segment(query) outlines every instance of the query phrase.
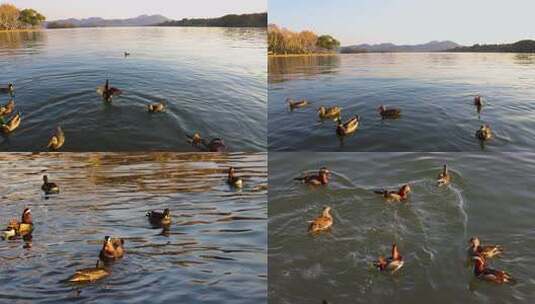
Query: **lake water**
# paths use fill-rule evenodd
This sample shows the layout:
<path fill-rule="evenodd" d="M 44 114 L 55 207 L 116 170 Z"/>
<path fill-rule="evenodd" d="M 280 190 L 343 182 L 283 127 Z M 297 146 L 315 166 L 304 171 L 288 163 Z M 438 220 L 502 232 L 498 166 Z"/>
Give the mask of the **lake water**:
<path fill-rule="evenodd" d="M 535 146 L 535 54 L 421 53 L 405 53 L 381 54 L 377 53 L 314 57 L 269 58 L 269 107 L 268 111 L 269 149 L 279 151 L 315 150 L 314 151 L 474 151 L 484 149 L 490 151 L 506 151 L 533 150 Z M 341 105 L 343 119 L 356 114 L 361 116 L 361 127 L 357 132 L 341 141 L 336 137 L 334 121 L 319 122 L 316 110 L 321 105 Z M 489 123 L 497 137 L 482 147 L 474 135 L 479 126 Z M 381 120 L 376 109 L 382 104 L 402 109 L 402 117 L 397 120 Z M 290 112 L 285 101 L 288 97 L 297 99 L 306 98 L 312 102 L 311 106 Z M 473 97 L 479 93 L 487 103 L 479 115 L 473 103 Z"/>
<path fill-rule="evenodd" d="M 500 153 L 484 154 L 462 153 L 418 153 L 410 154 L 388 153 L 278 153 L 269 154 L 270 169 L 268 258 L 269 272 L 268 296 L 271 303 L 321 303 L 325 298 L 330 304 L 345 303 L 481 303 L 533 303 L 535 299 L 535 256 L 535 240 L 533 199 L 535 191 L 525 177 L 535 170 L 535 154 L 523 153 Z M 479 236 L 485 244 L 502 244 L 506 248 L 503 257 L 491 261 L 492 267 L 510 272 L 519 282 L 513 286 L 500 286 L 476 280 L 465 258 L 469 237 Z M 378 272 L 371 264 L 379 255 L 389 254 L 392 241 L 397 241 L 406 265 L 394 275 Z M 321 166 L 328 166 L 332 172 L 332 181 L 327 187 L 312 189 L 291 180 L 303 172 L 314 171 Z M 325 204 L 332 207 L 334 219 L 333 230 L 314 237 L 306 233 L 307 221 L 317 217 Z M 389 204 L 371 190 L 384 188 L 395 188 L 408 181 L 413 190 L 407 203 Z M 445 162 L 449 165 L 453 183 L 449 187 L 436 188 L 435 179 Z"/>
<path fill-rule="evenodd" d="M 267 198 L 266 189 L 267 179 L 266 154 L 178 154 L 160 153 L 130 154 L 76 153 L 54 154 L 4 154 L 0 154 L 0 224 L 5 226 L 10 218 L 19 218 L 26 205 L 32 209 L 34 228 L 31 248 L 25 248 L 22 240 L 0 241 L 0 302 L 27 303 L 70 303 L 74 301 L 88 303 L 261 303 L 266 301 L 267 287 Z M 77 269 L 95 266 L 105 234 L 125 238 L 125 258 L 112 265 L 112 274 L 107 278 L 87 285 L 72 285 L 64 281 Z M 145 215 L 148 210 L 161 210 L 167 207 L 171 210 L 173 221 L 168 231 L 152 228 Z M 244 190 L 236 191 L 227 186 L 225 171 L 230 166 L 234 166 L 245 181 Z M 61 187 L 61 194 L 45 199 L 40 189 L 44 172 Z"/>
<path fill-rule="evenodd" d="M 130 27 L 122 28 L 62 29 L 27 33 L 0 33 L 0 86 L 12 82 L 16 85 L 15 103 L 23 115 L 20 127 L 12 135 L 0 137 L 0 151 L 43 151 L 57 124 L 62 125 L 67 139 L 62 151 L 195 151 L 186 141 L 185 135 L 197 131 L 207 138 L 223 137 L 230 151 L 263 151 L 266 147 L 267 104 L 266 79 L 266 29 L 239 28 L 235 29 L 215 28 Z M 114 99 L 111 105 L 105 104 L 96 92 L 97 86 L 103 85 L 108 77 L 113 85 L 123 90 L 123 95 Z M 167 100 L 168 108 L 166 113 L 148 114 L 147 104 Z M 7 95 L 0 95 L 0 105 L 8 101 Z M 126 50 L 132 54 L 127 59 L 123 55 Z"/>

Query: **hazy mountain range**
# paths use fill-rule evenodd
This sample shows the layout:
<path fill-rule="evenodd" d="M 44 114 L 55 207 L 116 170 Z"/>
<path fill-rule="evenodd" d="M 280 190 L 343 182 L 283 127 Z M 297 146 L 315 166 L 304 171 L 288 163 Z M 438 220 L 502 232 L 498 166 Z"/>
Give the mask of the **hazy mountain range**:
<path fill-rule="evenodd" d="M 424 44 L 410 45 L 396 45 L 391 43 L 373 44 L 374 45 L 366 44 L 355 45 L 343 47 L 339 50 L 343 53 L 351 53 L 374 52 L 433 52 L 449 50 L 455 48 L 462 46 L 452 41 L 432 41 Z"/>
<path fill-rule="evenodd" d="M 73 27 L 102 27 L 125 26 L 142 26 L 155 25 L 161 23 L 172 20 L 162 15 L 142 15 L 134 18 L 122 19 L 105 19 L 98 17 L 94 17 L 82 19 L 78 19 L 72 18 L 47 22 L 45 26 L 49 24 L 60 24 L 69 25 Z"/>

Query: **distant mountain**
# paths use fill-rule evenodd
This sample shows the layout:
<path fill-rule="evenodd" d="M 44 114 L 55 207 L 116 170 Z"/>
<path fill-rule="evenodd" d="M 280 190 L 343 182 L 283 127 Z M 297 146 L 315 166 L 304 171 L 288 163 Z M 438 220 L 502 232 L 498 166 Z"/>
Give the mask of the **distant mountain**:
<path fill-rule="evenodd" d="M 478 44 L 468 47 L 458 47 L 447 50 L 450 52 L 503 52 L 526 53 L 535 53 L 535 40 L 523 40 L 510 44 L 484 44 L 482 45 Z"/>
<path fill-rule="evenodd" d="M 162 26 L 203 27 L 267 27 L 267 13 L 256 13 L 254 14 L 245 14 L 239 15 L 233 14 L 227 15 L 217 18 L 206 18 L 188 19 L 176 20 L 163 22 L 158 26 Z"/>
<path fill-rule="evenodd" d="M 154 25 L 162 23 L 171 20 L 171 19 L 161 15 L 142 15 L 134 18 L 122 19 L 105 19 L 98 17 L 94 17 L 82 19 L 77 19 L 73 18 L 46 22 L 45 26 L 49 28 L 64 27 L 105 27 L 128 26 L 143 26 Z"/>
<path fill-rule="evenodd" d="M 434 52 L 447 50 L 455 48 L 460 47 L 460 45 L 454 42 L 450 41 L 433 41 L 424 44 L 412 45 L 397 45 L 390 43 L 375 44 L 373 45 L 367 44 L 363 44 L 343 47 L 340 49 L 341 53 L 351 53 L 374 52 Z"/>

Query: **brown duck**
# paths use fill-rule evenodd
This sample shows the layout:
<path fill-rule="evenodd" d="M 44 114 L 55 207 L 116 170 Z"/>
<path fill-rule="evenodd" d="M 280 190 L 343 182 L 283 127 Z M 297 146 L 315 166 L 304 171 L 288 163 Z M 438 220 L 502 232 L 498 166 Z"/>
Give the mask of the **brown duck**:
<path fill-rule="evenodd" d="M 319 169 L 318 174 L 312 174 L 308 175 L 308 174 L 301 177 L 294 178 L 294 180 L 300 181 L 304 183 L 305 184 L 315 186 L 323 185 L 327 185 L 329 182 L 330 171 L 325 167 L 323 167 Z"/>
<path fill-rule="evenodd" d="M 472 237 L 469 241 L 470 246 L 468 250 L 468 254 L 472 257 L 479 256 L 483 257 L 485 259 L 492 258 L 500 255 L 503 254 L 504 249 L 502 246 L 496 245 L 488 245 L 482 246 L 479 238 L 477 237 Z"/>
<path fill-rule="evenodd" d="M 437 185 L 440 186 L 448 185 L 449 184 L 451 180 L 451 176 L 448 171 L 448 170 L 446 163 L 443 167 L 443 169 L 441 172 L 437 177 Z"/>
<path fill-rule="evenodd" d="M 69 282 L 74 283 L 83 283 L 94 282 L 110 275 L 110 271 L 101 266 L 98 259 L 95 268 L 86 268 L 78 270 L 69 278 Z"/>
<path fill-rule="evenodd" d="M 316 218 L 312 221 L 309 221 L 309 223 L 308 232 L 312 233 L 316 233 L 329 229 L 333 224 L 333 218 L 330 213 L 331 209 L 331 208 L 327 206 L 322 209 L 322 214 Z"/>
<path fill-rule="evenodd" d="M 12 132 L 19 127 L 21 120 L 21 115 L 19 111 L 17 114 L 12 117 L 11 118 L 8 122 L 4 123 L 1 127 L 3 132 L 7 134 L 8 133 Z"/>
<path fill-rule="evenodd" d="M 231 166 L 228 170 L 227 181 L 228 184 L 234 187 L 238 188 L 242 188 L 243 186 L 243 180 L 242 178 L 235 175 L 235 169 L 232 167 Z"/>
<path fill-rule="evenodd" d="M 477 130 L 475 135 L 478 139 L 483 141 L 491 139 L 493 136 L 492 132 L 489 125 L 488 124 L 486 125 L 481 125 L 481 127 Z"/>
<path fill-rule="evenodd" d="M 320 106 L 317 111 L 320 119 L 333 119 L 338 118 L 341 114 L 341 108 L 337 106 L 328 107 L 328 108 L 324 106 Z"/>
<path fill-rule="evenodd" d="M 396 108 L 388 109 L 383 105 L 381 105 L 378 109 L 378 111 L 380 115 L 383 119 L 392 118 L 390 119 L 399 118 L 401 115 L 401 110 Z"/>
<path fill-rule="evenodd" d="M 33 220 L 30 208 L 25 208 L 23 211 L 21 218 L 21 221 L 17 221 L 16 219 L 11 219 L 6 230 L 7 231 L 13 231 L 18 235 L 24 235 L 32 232 L 33 230 Z"/>
<path fill-rule="evenodd" d="M 123 246 L 124 244 L 124 240 L 122 239 L 113 239 L 109 236 L 105 236 L 105 238 L 104 243 L 99 255 L 100 259 L 104 261 L 105 262 L 114 261 L 123 257 L 124 255 L 124 250 Z"/>
<path fill-rule="evenodd" d="M 504 271 L 489 268 L 486 262 L 486 259 L 480 256 L 473 257 L 474 263 L 474 274 L 478 279 L 498 284 L 512 284 L 516 283 L 515 279 L 508 273 Z"/>
<path fill-rule="evenodd" d="M 397 245 L 393 243 L 390 257 L 386 258 L 384 256 L 380 256 L 378 259 L 374 264 L 380 271 L 389 271 L 393 273 L 397 271 L 403 267 L 404 263 L 403 258 L 399 253 Z"/>
<path fill-rule="evenodd" d="M 54 134 L 50 139 L 47 146 L 50 150 L 58 151 L 64 144 L 65 142 L 65 136 L 63 131 L 61 127 L 59 126 L 58 125 Z"/>
<path fill-rule="evenodd" d="M 227 148 L 222 138 L 215 138 L 210 140 L 209 142 L 202 138 L 200 134 L 196 133 L 192 135 L 186 135 L 188 139 L 188 142 L 199 149 L 202 150 L 209 152 L 224 152 L 228 149 Z"/>
<path fill-rule="evenodd" d="M 408 195 L 411 191 L 410 185 L 406 184 L 405 184 L 397 191 L 389 191 L 385 189 L 381 191 L 374 191 L 375 193 L 383 195 L 386 201 L 391 202 L 398 202 L 403 201 L 408 199 Z"/>
<path fill-rule="evenodd" d="M 357 115 L 345 122 L 343 122 L 339 117 L 337 120 L 337 126 L 336 131 L 337 135 L 342 136 L 348 135 L 356 131 L 359 126 L 360 122 L 360 119 L 358 115 Z"/>
<path fill-rule="evenodd" d="M 122 94 L 121 90 L 115 87 L 111 87 L 109 84 L 109 79 L 107 79 L 104 86 L 99 87 L 98 86 L 97 91 L 101 96 L 102 94 L 103 99 L 108 102 L 111 102 L 114 96 L 118 96 Z"/>
<path fill-rule="evenodd" d="M 155 113 L 160 112 L 164 112 L 165 110 L 165 102 L 163 101 L 159 101 L 161 102 L 149 104 L 148 107 L 148 112 Z"/>
<path fill-rule="evenodd" d="M 297 108 L 301 108 L 306 106 L 310 104 L 308 100 L 304 99 L 300 100 L 294 100 L 290 98 L 287 99 L 288 107 L 291 109 L 289 110 L 293 110 Z"/>
<path fill-rule="evenodd" d="M 13 99 L 11 99 L 4 105 L 0 106 L 0 116 L 9 115 L 14 111 L 15 107 L 15 103 Z"/>
<path fill-rule="evenodd" d="M 167 208 L 162 211 L 164 212 L 152 211 L 148 211 L 146 215 L 151 223 L 151 224 L 159 226 L 161 225 L 165 226 L 166 225 L 170 225 L 171 223 L 171 219 L 170 210 Z"/>

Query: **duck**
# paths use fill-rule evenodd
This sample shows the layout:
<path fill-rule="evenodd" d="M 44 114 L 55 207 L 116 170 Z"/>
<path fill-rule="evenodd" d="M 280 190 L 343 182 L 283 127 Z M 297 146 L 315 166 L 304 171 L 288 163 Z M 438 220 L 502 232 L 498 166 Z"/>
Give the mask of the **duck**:
<path fill-rule="evenodd" d="M 10 231 L 10 235 L 13 232 L 10 230 L 14 230 L 16 234 L 20 235 L 24 235 L 32 232 L 33 230 L 33 221 L 32 217 L 31 210 L 30 208 L 25 208 L 23 211 L 20 222 L 15 219 L 10 220 L 10 221 L 6 230 L 6 231 Z"/>
<path fill-rule="evenodd" d="M 2 131 L 7 134 L 8 133 L 12 132 L 19 127 L 21 120 L 21 115 L 19 111 L 17 114 L 12 117 L 11 118 L 9 121 L 3 124 L 2 125 Z"/>
<path fill-rule="evenodd" d="M 468 252 L 471 257 L 480 256 L 484 258 L 485 259 L 492 258 L 500 255 L 503 254 L 504 249 L 502 246 L 498 245 L 488 245 L 482 246 L 479 238 L 477 237 L 472 237 L 469 241 L 470 246 L 468 250 Z"/>
<path fill-rule="evenodd" d="M 97 92 L 102 95 L 104 100 L 108 102 L 112 101 L 113 96 L 118 96 L 122 94 L 121 90 L 115 87 L 110 87 L 109 83 L 109 79 L 106 79 L 105 85 L 97 88 Z"/>
<path fill-rule="evenodd" d="M 448 171 L 447 165 L 445 163 L 443 166 L 443 170 L 439 174 L 437 177 L 437 185 L 440 186 L 448 185 L 449 184 L 451 180 L 451 176 Z"/>
<path fill-rule="evenodd" d="M 100 262 L 98 259 L 95 268 L 87 268 L 78 270 L 69 278 L 69 282 L 75 283 L 79 283 L 94 282 L 110 275 L 110 272 L 105 268 L 100 266 Z"/>
<path fill-rule="evenodd" d="M 165 102 L 163 101 L 159 101 L 161 102 L 149 104 L 148 107 L 148 112 L 154 113 L 159 112 L 164 112 L 165 110 Z"/>
<path fill-rule="evenodd" d="M 100 259 L 106 262 L 114 261 L 123 257 L 124 255 L 124 249 L 123 247 L 124 243 L 124 239 L 113 239 L 109 236 L 105 236 L 104 243 L 99 255 Z"/>
<path fill-rule="evenodd" d="M 152 211 L 148 211 L 146 215 L 151 223 L 151 224 L 156 225 L 170 225 L 171 223 L 171 219 L 170 210 L 167 208 L 162 211 L 164 212 Z"/>
<path fill-rule="evenodd" d="M 474 264 L 474 274 L 478 279 L 498 284 L 513 284 L 517 281 L 508 273 L 504 271 L 492 269 L 488 267 L 485 258 L 478 256 L 473 256 Z"/>
<path fill-rule="evenodd" d="M 321 119 L 334 119 L 340 116 L 341 114 L 341 108 L 337 106 L 334 106 L 326 108 L 325 106 L 320 106 L 317 111 L 320 118 Z"/>
<path fill-rule="evenodd" d="M 344 123 L 340 118 L 337 118 L 337 126 L 336 131 L 337 135 L 342 136 L 344 136 L 352 133 L 356 131 L 360 123 L 360 117 L 356 114 L 355 116 Z"/>
<path fill-rule="evenodd" d="M 390 118 L 399 118 L 401 115 L 401 110 L 396 108 L 388 109 L 383 105 L 381 105 L 378 109 L 379 114 L 380 114 L 383 119 Z"/>
<path fill-rule="evenodd" d="M 297 108 L 301 108 L 306 106 L 310 104 L 308 100 L 304 99 L 300 100 L 294 100 L 290 98 L 289 98 L 286 100 L 291 111 Z"/>
<path fill-rule="evenodd" d="M 195 133 L 192 135 L 186 135 L 188 139 L 188 142 L 194 146 L 202 150 L 205 150 L 209 152 L 222 152 L 226 151 L 227 148 L 222 138 L 215 138 L 211 140 L 208 142 L 204 139 L 203 139 L 199 133 Z"/>
<path fill-rule="evenodd" d="M 63 131 L 62 130 L 61 126 L 57 126 L 55 133 L 51 138 L 48 143 L 47 147 L 51 150 L 57 151 L 58 150 L 64 145 L 65 141 L 65 136 Z"/>
<path fill-rule="evenodd" d="M 330 215 L 331 207 L 327 206 L 325 206 L 322 211 L 322 214 L 313 220 L 314 221 L 309 221 L 309 225 L 308 232 L 312 233 L 316 233 L 329 229 L 333 224 L 333 218 L 331 214 Z"/>
<path fill-rule="evenodd" d="M 15 90 L 15 88 L 14 84 L 10 83 L 8 83 L 6 87 L 0 87 L 0 92 L 2 93 L 13 94 Z"/>
<path fill-rule="evenodd" d="M 231 166 L 228 170 L 227 183 L 232 186 L 236 188 L 242 188 L 243 186 L 243 180 L 241 177 L 235 176 L 235 169 L 232 167 Z"/>
<path fill-rule="evenodd" d="M 393 243 L 392 247 L 391 256 L 392 257 L 385 258 L 384 256 L 380 256 L 376 262 L 374 264 L 377 269 L 381 271 L 390 271 L 392 274 L 402 268 L 404 264 L 403 258 L 404 257 L 399 254 L 399 251 L 396 243 Z"/>
<path fill-rule="evenodd" d="M 124 55 L 124 57 L 127 57 L 131 55 L 131 53 L 130 52 L 126 52 L 125 50 Z"/>
<path fill-rule="evenodd" d="M 478 107 L 482 107 L 483 103 L 482 98 L 480 95 L 476 95 L 474 98 L 474 105 Z"/>
<path fill-rule="evenodd" d="M 60 191 L 59 187 L 56 183 L 50 182 L 48 182 L 48 177 L 49 176 L 45 175 L 43 177 L 43 184 L 41 187 L 42 191 L 44 191 L 46 195 L 47 194 L 58 194 Z"/>
<path fill-rule="evenodd" d="M 483 141 L 491 139 L 493 135 L 489 125 L 488 124 L 486 125 L 481 125 L 479 129 L 476 131 L 475 135 L 478 139 Z"/>
<path fill-rule="evenodd" d="M 411 191 L 409 184 L 405 184 L 397 191 L 389 191 L 385 189 L 381 191 L 373 191 L 377 194 L 379 194 L 383 195 L 386 200 L 390 202 L 398 202 L 406 200 L 408 197 L 408 195 Z"/>
<path fill-rule="evenodd" d="M 319 169 L 318 174 L 314 175 L 309 175 L 307 174 L 301 177 L 297 177 L 293 179 L 304 183 L 305 184 L 315 186 L 323 185 L 327 185 L 329 182 L 330 171 L 325 167 L 323 167 Z"/>
<path fill-rule="evenodd" d="M 0 116 L 6 115 L 10 115 L 13 111 L 15 107 L 15 103 L 13 99 L 10 99 L 7 104 L 0 106 Z"/>

